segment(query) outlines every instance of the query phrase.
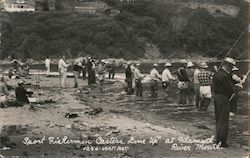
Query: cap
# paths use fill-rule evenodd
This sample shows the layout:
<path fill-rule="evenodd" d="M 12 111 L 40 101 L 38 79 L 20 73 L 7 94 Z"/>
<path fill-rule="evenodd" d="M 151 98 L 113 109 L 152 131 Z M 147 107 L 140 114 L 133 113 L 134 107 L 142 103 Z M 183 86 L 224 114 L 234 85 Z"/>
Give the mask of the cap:
<path fill-rule="evenodd" d="M 239 70 L 238 67 L 234 66 L 232 69 L 232 71 L 238 71 Z"/>
<path fill-rule="evenodd" d="M 200 63 L 200 67 L 203 68 L 208 68 L 208 66 L 205 62 L 201 62 L 203 63 Z"/>
<path fill-rule="evenodd" d="M 170 63 L 165 63 L 164 67 L 165 65 L 165 67 L 172 66 L 172 64 Z"/>
<path fill-rule="evenodd" d="M 232 58 L 228 57 L 227 58 L 226 56 L 225 61 L 233 65 L 237 64 L 236 63 L 236 60 Z"/>
<path fill-rule="evenodd" d="M 156 63 L 153 64 L 154 67 L 158 67 L 158 64 Z"/>
<path fill-rule="evenodd" d="M 194 66 L 194 65 L 190 60 L 187 64 L 187 67 L 191 67 Z"/>

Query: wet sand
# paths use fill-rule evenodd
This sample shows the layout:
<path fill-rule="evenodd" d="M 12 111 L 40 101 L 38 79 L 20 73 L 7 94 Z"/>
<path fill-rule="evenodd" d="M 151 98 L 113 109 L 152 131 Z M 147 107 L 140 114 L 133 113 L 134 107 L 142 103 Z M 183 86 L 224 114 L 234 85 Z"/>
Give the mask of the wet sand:
<path fill-rule="evenodd" d="M 86 80 L 79 79 L 80 83 L 80 88 L 72 88 L 74 83 L 72 78 L 68 78 L 67 83 L 67 88 L 61 89 L 59 85 L 59 78 L 32 75 L 30 79 L 26 79 L 26 83 L 30 83 L 27 87 L 34 91 L 35 96 L 41 100 L 46 100 L 53 99 L 54 103 L 35 104 L 36 111 L 30 111 L 28 106 L 14 108 L 12 107 L 0 109 L 1 141 L 1 148 L 4 146 L 9 146 L 10 150 L 1 150 L 1 155 L 8 157 L 12 156 L 27 157 L 119 157 L 125 158 L 132 157 L 160 158 L 167 157 L 230 157 L 234 158 L 247 156 L 248 152 L 248 141 L 249 135 L 247 127 L 249 121 L 247 113 L 247 97 L 245 93 L 242 94 L 237 115 L 230 121 L 229 138 L 228 142 L 231 147 L 218 150 L 195 150 L 195 144 L 191 144 L 193 150 L 189 151 L 175 151 L 171 148 L 174 143 L 165 144 L 166 138 L 175 138 L 186 137 L 203 139 L 207 139 L 214 135 L 215 129 L 214 109 L 211 103 L 207 112 L 201 112 L 196 109 L 194 105 L 179 106 L 178 102 L 177 86 L 170 87 L 170 95 L 167 102 L 161 87 L 159 87 L 159 95 L 158 99 L 151 99 L 148 82 L 143 83 L 144 90 L 143 97 L 129 96 L 124 93 L 125 84 L 123 78 L 118 76 L 120 79 L 108 80 L 105 81 L 105 88 L 103 96 L 99 91 L 98 85 L 94 85 L 89 91 Z M 114 146 L 127 146 L 129 149 L 125 151 L 104 151 L 100 149 L 97 151 L 87 151 L 89 145 L 80 145 L 76 144 L 66 145 L 54 145 L 46 143 L 26 146 L 22 143 L 25 137 L 32 139 L 40 139 L 44 136 L 47 138 L 53 136 L 60 138 L 66 136 L 71 139 L 80 139 L 89 140 L 96 142 L 97 137 L 109 138 L 113 137 L 126 142 L 132 137 L 146 140 L 146 144 L 129 144 L 121 145 L 117 144 L 101 145 L 92 144 L 91 146 L 101 147 Z M 150 138 L 160 138 L 157 144 L 153 145 L 148 142 Z M 72 118 L 65 118 L 66 113 L 76 114 L 80 117 Z M 15 86 L 18 80 L 9 80 L 8 85 Z M 101 107 L 103 111 L 97 114 L 90 112 Z M 180 146 L 188 146 L 189 144 L 175 142 Z"/>

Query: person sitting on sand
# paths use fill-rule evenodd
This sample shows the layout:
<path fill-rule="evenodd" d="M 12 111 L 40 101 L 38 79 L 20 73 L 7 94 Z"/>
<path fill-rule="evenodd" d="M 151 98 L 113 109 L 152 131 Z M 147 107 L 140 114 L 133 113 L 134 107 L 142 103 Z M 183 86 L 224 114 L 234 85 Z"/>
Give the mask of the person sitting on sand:
<path fill-rule="evenodd" d="M 23 85 L 24 85 L 24 81 L 20 81 L 19 83 L 18 81 L 18 86 L 15 90 L 16 101 L 23 103 L 25 103 L 29 104 L 29 101 L 27 96 L 28 92 L 26 90 Z"/>

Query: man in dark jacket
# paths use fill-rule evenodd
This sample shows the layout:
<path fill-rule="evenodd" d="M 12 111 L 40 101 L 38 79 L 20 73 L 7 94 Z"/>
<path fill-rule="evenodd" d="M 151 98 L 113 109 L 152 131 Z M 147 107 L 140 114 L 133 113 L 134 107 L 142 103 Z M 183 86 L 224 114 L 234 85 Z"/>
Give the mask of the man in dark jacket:
<path fill-rule="evenodd" d="M 127 89 L 127 94 L 130 95 L 134 94 L 133 93 L 132 85 L 133 79 L 133 72 L 131 68 L 131 63 L 129 62 L 128 61 L 127 66 L 125 71 L 126 79 L 127 80 L 125 80 L 127 84 L 127 88 L 126 91 Z"/>
<path fill-rule="evenodd" d="M 236 60 L 232 58 L 227 57 L 224 62 L 221 69 L 218 70 L 215 74 L 213 79 L 214 93 L 215 94 L 214 99 L 215 112 L 216 126 L 216 139 L 217 143 L 221 143 L 222 148 L 223 147 L 228 147 L 227 140 L 228 133 L 229 119 L 230 106 L 229 99 L 233 94 L 237 88 L 234 84 L 231 74 L 232 69 L 235 64 L 236 64 Z"/>
<path fill-rule="evenodd" d="M 180 68 L 179 67 L 177 76 L 179 81 L 178 82 L 178 86 L 180 93 L 179 105 L 180 104 L 181 104 L 185 105 L 187 101 L 188 91 L 188 82 L 190 82 L 190 80 L 186 70 L 187 65 L 187 61 L 186 60 L 182 60 L 181 63 L 182 64 Z"/>

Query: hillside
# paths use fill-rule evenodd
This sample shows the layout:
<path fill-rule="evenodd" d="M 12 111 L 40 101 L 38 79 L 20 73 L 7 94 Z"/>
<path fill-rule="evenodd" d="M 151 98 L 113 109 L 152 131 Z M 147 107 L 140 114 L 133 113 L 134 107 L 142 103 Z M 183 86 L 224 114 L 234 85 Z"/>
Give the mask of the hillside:
<path fill-rule="evenodd" d="M 121 2 L 117 0 L 108 0 L 98 1 L 98 4 L 103 4 L 119 11 L 120 13 L 113 16 L 98 13 L 94 14 L 78 12 L 69 9 L 75 6 L 80 6 L 86 2 L 86 0 L 62 0 L 60 10 L 54 11 L 27 13 L 5 13 L 2 23 L 2 47 L 1 59 L 10 55 L 17 58 L 44 58 L 48 56 L 57 58 L 58 55 L 65 54 L 70 57 L 74 57 L 79 54 L 84 55 L 91 55 L 100 58 L 112 57 L 130 59 L 143 58 L 176 57 L 191 56 L 197 54 L 213 57 L 223 58 L 234 42 L 245 29 L 247 25 L 247 7 L 248 3 L 244 1 L 238 1 L 222 0 L 214 1 L 194 0 L 190 1 L 180 0 L 154 0 L 156 1 L 144 0 L 136 1 L 132 3 Z M 246 44 L 247 40 L 245 34 L 233 49 L 232 54 L 241 58 L 245 58 L 248 54 L 243 52 L 247 49 Z"/>

